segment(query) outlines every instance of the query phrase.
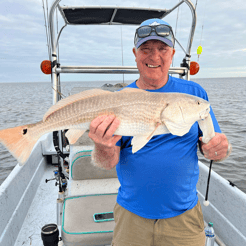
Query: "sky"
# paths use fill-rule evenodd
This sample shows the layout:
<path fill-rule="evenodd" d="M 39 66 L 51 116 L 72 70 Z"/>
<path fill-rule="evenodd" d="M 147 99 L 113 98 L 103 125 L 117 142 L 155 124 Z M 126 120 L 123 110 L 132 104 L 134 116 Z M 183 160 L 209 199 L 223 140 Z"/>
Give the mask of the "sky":
<path fill-rule="evenodd" d="M 235 77 L 246 77 L 246 0 L 192 0 L 193 4 L 196 5 L 197 15 L 197 24 L 191 52 L 191 61 L 199 61 L 200 67 L 199 73 L 191 78 L 212 78 Z M 40 69 L 40 62 L 49 59 L 43 8 L 43 0 L 9 0 L 0 2 L 0 82 L 50 82 L 50 75 L 44 75 Z M 61 65 L 120 65 L 136 66 L 135 60 L 132 52 L 134 35 L 137 26 L 73 26 L 69 25 L 63 31 L 60 38 L 59 47 L 60 61 Z M 180 0 L 158 0 L 154 1 L 144 0 L 133 0 L 129 1 L 109 0 L 105 1 L 99 0 L 62 0 L 59 4 L 72 6 L 91 5 L 141 7 L 170 9 Z M 191 16 L 190 11 L 186 4 L 182 4 L 179 8 L 163 19 L 173 26 L 177 38 L 186 50 L 191 23 Z M 122 75 L 80 74 L 69 75 L 61 74 L 61 81 L 107 81 L 122 80 Z M 183 52 L 177 45 L 173 65 L 179 67 L 184 57 Z M 65 24 L 58 11 L 58 29 Z M 135 80 L 139 75 L 125 75 L 125 80 Z M 198 60 L 197 49 L 200 44 L 204 48 Z M 50 6 L 53 1 L 47 0 Z M 121 41 L 123 45 L 121 49 Z"/>

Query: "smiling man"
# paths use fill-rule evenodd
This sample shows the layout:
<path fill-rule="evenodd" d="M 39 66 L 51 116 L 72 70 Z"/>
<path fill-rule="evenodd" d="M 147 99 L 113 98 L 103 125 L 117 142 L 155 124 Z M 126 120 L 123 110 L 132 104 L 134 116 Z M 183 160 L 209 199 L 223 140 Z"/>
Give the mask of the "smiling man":
<path fill-rule="evenodd" d="M 175 50 L 167 45 L 161 41 L 157 40 L 150 40 L 142 44 L 138 49 L 133 47 L 133 52 L 136 58 L 135 60 L 140 74 L 140 78 L 138 79 L 137 84 L 139 88 L 150 89 L 158 89 L 166 84 L 168 80 L 168 71 L 171 64 L 172 60 Z"/>
<path fill-rule="evenodd" d="M 199 172 L 197 152 L 197 145 L 201 132 L 197 123 L 193 125 L 188 133 L 181 137 L 169 134 L 155 136 L 140 150 L 133 154 L 131 143 L 132 137 L 118 136 L 113 134 L 121 122 L 112 115 L 98 117 L 91 122 L 89 135 L 95 143 L 95 148 L 92 155 L 95 164 L 106 169 L 110 169 L 116 166 L 117 174 L 120 182 L 120 186 L 117 198 L 117 203 L 114 209 L 115 227 L 112 245 L 117 246 L 181 246 L 204 246 L 205 238 L 203 216 L 197 194 L 196 186 L 199 176 Z M 139 79 L 128 86 L 155 92 L 177 92 L 190 94 L 208 100 L 207 94 L 201 86 L 193 82 L 172 77 L 167 74 L 175 53 L 174 44 L 174 37 L 171 26 L 162 20 L 158 19 L 151 19 L 143 22 L 136 31 L 133 51 L 140 75 Z M 226 136 L 222 134 L 212 109 L 210 111 L 216 134 L 208 144 L 203 144 L 202 149 L 206 158 L 216 160 L 227 157 L 228 143 Z"/>

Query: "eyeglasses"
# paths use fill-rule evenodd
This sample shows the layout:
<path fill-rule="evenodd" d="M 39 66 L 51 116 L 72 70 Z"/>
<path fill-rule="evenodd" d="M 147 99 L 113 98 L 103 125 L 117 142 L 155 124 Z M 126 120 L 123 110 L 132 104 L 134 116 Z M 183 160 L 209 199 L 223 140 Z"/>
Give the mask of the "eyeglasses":
<path fill-rule="evenodd" d="M 150 26 L 142 26 L 137 29 L 136 28 L 135 39 L 135 44 L 139 38 L 144 38 L 150 36 L 152 32 L 155 32 L 155 34 L 161 37 L 165 37 L 170 40 L 174 43 L 174 37 L 173 32 L 171 27 L 167 25 L 161 24 L 162 25 Z M 167 37 L 170 36 L 169 38 Z"/>
<path fill-rule="evenodd" d="M 163 37 L 171 35 L 169 34 L 173 34 L 172 32 L 172 28 L 169 26 L 165 25 L 161 24 L 163 25 L 151 26 L 145 26 L 139 27 L 136 31 L 136 33 L 139 38 L 143 38 L 149 36 L 154 31 L 157 35 Z"/>

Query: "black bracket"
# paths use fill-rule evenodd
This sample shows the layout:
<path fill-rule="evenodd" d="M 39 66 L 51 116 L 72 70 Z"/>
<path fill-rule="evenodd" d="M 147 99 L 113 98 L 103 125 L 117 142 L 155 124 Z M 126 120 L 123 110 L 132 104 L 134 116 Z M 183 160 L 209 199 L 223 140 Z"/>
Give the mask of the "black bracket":
<path fill-rule="evenodd" d="M 57 64 L 57 60 L 54 60 L 52 63 L 52 68 L 56 66 Z"/>
<path fill-rule="evenodd" d="M 180 65 L 181 67 L 185 67 L 189 69 L 187 70 L 190 70 L 190 68 L 186 60 L 186 58 L 184 58 L 182 63 Z M 181 76 L 185 76 L 185 71 L 182 75 L 181 73 Z"/>
<path fill-rule="evenodd" d="M 54 60 L 52 63 L 52 68 L 56 66 L 59 67 L 60 67 L 60 63 L 57 63 L 57 60 Z M 52 55 L 53 57 L 57 57 L 57 55 L 53 54 Z"/>

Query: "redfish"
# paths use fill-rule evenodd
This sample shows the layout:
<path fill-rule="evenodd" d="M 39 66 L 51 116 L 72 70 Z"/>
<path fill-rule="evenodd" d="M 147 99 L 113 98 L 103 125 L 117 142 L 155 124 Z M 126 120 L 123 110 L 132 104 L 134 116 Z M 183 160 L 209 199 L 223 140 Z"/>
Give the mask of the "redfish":
<path fill-rule="evenodd" d="M 181 93 L 163 93 L 149 92 L 144 90 L 132 88 L 126 88 L 120 91 L 112 92 L 99 89 L 84 91 L 61 100 L 50 108 L 44 116 L 42 121 L 35 123 L 2 130 L 0 132 L 0 141 L 18 161 L 22 166 L 28 159 L 35 144 L 41 136 L 47 133 L 59 130 L 69 129 L 66 134 L 70 144 L 74 144 L 89 128 L 91 121 L 98 116 L 103 115 L 115 115 L 120 121 L 120 125 L 115 133 L 116 135 L 127 136 L 133 136 L 132 143 L 132 152 L 134 153 L 146 145 L 149 140 L 155 135 L 166 134 L 170 133 L 178 136 L 182 136 L 187 133 L 195 122 L 205 119 L 209 116 L 210 105 L 208 101 L 198 97 Z"/>

